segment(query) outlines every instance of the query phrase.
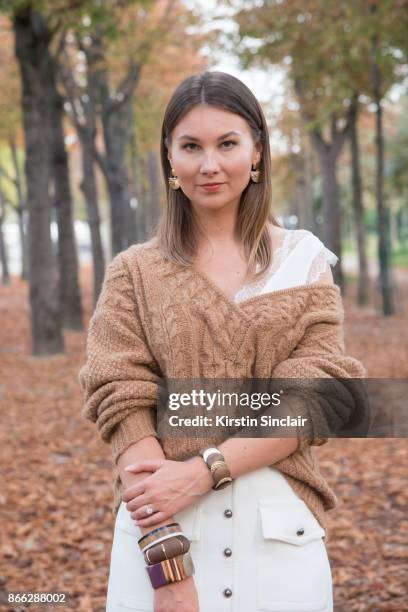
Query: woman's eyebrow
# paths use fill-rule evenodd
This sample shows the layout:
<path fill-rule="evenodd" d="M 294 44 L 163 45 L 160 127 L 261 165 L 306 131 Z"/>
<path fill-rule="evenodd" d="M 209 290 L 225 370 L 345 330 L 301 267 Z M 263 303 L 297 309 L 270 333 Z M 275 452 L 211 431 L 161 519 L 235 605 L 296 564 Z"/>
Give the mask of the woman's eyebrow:
<path fill-rule="evenodd" d="M 193 141 L 199 141 L 200 139 L 193 136 L 187 135 L 186 134 L 177 138 L 177 140 L 187 139 Z M 242 135 L 238 132 L 234 131 L 230 131 L 222 135 L 217 139 L 220 140 L 232 135 Z"/>

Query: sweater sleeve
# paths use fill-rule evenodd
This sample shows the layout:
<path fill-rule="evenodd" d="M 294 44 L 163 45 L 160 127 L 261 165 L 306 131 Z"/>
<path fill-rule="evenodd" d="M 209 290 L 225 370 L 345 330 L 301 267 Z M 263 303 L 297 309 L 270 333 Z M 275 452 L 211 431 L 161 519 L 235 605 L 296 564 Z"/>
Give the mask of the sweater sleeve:
<path fill-rule="evenodd" d="M 342 323 L 344 316 L 342 308 L 338 313 L 328 312 L 317 320 L 309 322 L 301 339 L 290 355 L 276 366 L 271 374 L 273 378 L 284 379 L 283 410 L 295 417 L 300 415 L 308 419 L 306 428 L 302 430 L 298 450 L 302 450 L 307 446 L 324 444 L 340 430 L 367 433 L 369 416 L 369 409 L 367 392 L 363 380 L 366 376 L 366 370 L 360 361 L 345 354 Z"/>
<path fill-rule="evenodd" d="M 115 464 L 119 457 L 130 445 L 147 436 L 156 436 L 156 419 L 157 383 L 159 379 L 159 368 L 147 345 L 138 311 L 134 288 L 122 254 L 118 254 L 107 267 L 101 292 L 89 324 L 86 349 L 86 361 L 79 373 L 79 382 L 84 392 L 85 402 L 80 415 L 95 423 L 103 441 L 111 444 Z"/>

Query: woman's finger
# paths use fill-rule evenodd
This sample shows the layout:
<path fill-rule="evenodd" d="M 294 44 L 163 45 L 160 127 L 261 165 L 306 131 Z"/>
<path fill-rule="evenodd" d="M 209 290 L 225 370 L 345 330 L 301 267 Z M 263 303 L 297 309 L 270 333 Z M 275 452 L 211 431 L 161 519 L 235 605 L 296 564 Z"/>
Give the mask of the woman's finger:
<path fill-rule="evenodd" d="M 155 471 L 159 468 L 165 463 L 166 459 L 147 459 L 145 460 L 138 461 L 129 465 L 124 468 L 124 471 L 135 473 L 143 471 Z"/>
<path fill-rule="evenodd" d="M 126 505 L 127 510 L 130 512 L 135 512 L 139 509 L 146 506 L 146 505 L 150 504 L 154 505 L 153 499 L 149 498 L 148 498 L 147 494 L 143 494 L 138 496 L 131 499 Z"/>
<path fill-rule="evenodd" d="M 122 495 L 122 499 L 124 502 L 128 502 L 132 500 L 132 499 L 145 493 L 145 478 L 143 480 L 131 485 L 125 489 Z"/>
<path fill-rule="evenodd" d="M 151 515 L 146 514 L 146 509 L 149 507 L 153 507 L 153 508 L 156 514 L 159 510 L 157 504 L 151 503 L 147 503 L 142 506 L 139 506 L 138 508 L 131 512 L 131 516 L 133 520 L 138 520 L 136 521 L 150 517 Z M 163 508 L 161 508 L 162 513 L 163 512 Z"/>
<path fill-rule="evenodd" d="M 143 527 L 148 527 L 153 526 L 160 522 L 169 518 L 170 514 L 163 512 L 160 511 L 155 513 L 149 517 L 148 517 L 144 519 L 139 519 L 135 522 L 138 526 Z"/>

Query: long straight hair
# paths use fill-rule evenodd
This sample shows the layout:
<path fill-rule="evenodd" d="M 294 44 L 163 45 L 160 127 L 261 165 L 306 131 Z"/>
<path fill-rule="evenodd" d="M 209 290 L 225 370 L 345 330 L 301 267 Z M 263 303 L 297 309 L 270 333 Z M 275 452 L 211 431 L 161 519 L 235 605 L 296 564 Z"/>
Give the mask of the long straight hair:
<path fill-rule="evenodd" d="M 206 71 L 187 78 L 176 88 L 165 110 L 161 134 L 161 163 L 166 188 L 167 204 L 154 231 L 162 255 L 173 262 L 191 267 L 196 251 L 200 229 L 189 199 L 181 189 L 173 190 L 169 187 L 168 178 L 171 174 L 171 167 L 168 157 L 168 148 L 171 143 L 172 132 L 184 115 L 196 106 L 204 104 L 237 114 L 246 120 L 251 130 L 255 144 L 260 143 L 262 148 L 262 156 L 259 168 L 261 172 L 261 182 L 257 183 L 250 181 L 242 193 L 237 213 L 237 231 L 243 246 L 248 265 L 247 278 L 258 279 L 266 272 L 272 260 L 272 247 L 267 223 L 282 227 L 272 214 L 271 157 L 267 124 L 260 104 L 248 87 L 238 79 L 227 73 L 216 71 L 212 72 Z M 256 273 L 258 263 L 260 267 Z"/>

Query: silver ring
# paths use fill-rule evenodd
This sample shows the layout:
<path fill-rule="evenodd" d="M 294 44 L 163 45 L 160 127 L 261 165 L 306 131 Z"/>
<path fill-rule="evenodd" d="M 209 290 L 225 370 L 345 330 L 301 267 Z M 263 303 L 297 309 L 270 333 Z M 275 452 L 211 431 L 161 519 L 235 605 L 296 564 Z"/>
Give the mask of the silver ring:
<path fill-rule="evenodd" d="M 145 514 L 149 516 L 150 515 L 154 513 L 154 509 L 151 505 L 147 505 L 149 506 L 146 506 L 145 510 Z"/>

